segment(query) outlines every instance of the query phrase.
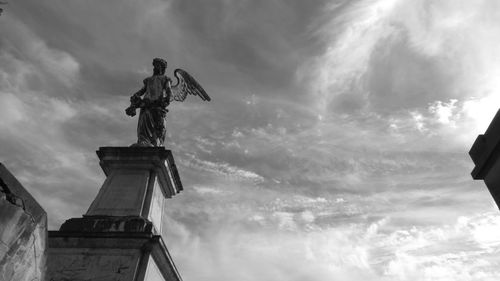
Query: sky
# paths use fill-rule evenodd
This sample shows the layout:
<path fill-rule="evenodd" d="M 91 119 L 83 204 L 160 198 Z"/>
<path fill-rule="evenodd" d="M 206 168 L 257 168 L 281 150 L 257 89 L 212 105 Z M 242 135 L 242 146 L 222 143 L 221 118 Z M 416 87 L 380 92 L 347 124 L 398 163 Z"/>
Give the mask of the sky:
<path fill-rule="evenodd" d="M 129 1 L 17 0 L 4 5 L 0 23 L 0 160 L 48 211 L 50 228 L 55 230 L 67 219 L 84 214 L 105 179 L 94 151 L 103 146 L 127 146 L 135 142 L 137 119 L 124 115 L 131 94 L 140 89 L 143 79 L 152 73 L 151 59 L 163 56 L 168 62 L 167 76 L 177 67 L 190 72 L 213 99 L 208 103 L 193 96 L 169 106 L 166 147 L 173 153 L 185 189 L 166 203 L 164 239 L 184 281 L 400 280 L 498 280 L 500 276 L 500 213 L 482 181 L 473 181 L 469 173 L 474 165 L 467 154 L 477 135 L 484 132 L 500 105 L 500 2 L 483 0 L 233 0 L 163 0 Z"/>

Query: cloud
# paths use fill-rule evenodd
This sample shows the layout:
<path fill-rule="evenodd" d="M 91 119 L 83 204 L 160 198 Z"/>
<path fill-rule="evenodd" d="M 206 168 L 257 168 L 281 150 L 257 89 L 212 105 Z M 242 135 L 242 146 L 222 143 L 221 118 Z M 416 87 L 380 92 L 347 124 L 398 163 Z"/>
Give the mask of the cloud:
<path fill-rule="evenodd" d="M 248 180 L 253 181 L 257 183 L 263 181 L 263 178 L 257 174 L 251 171 L 242 170 L 223 162 L 219 163 L 216 163 L 195 158 L 193 154 L 191 159 L 187 165 L 195 168 L 201 170 L 206 170 L 219 176 L 223 176 L 234 177 L 238 178 L 242 180 Z"/>
<path fill-rule="evenodd" d="M 183 244 L 171 246 L 173 254 L 180 259 L 189 259 L 210 260 L 210 263 L 184 263 L 202 265 L 197 271 L 184 268 L 185 278 L 208 278 L 213 274 L 221 274 L 216 270 L 235 264 L 246 264 L 237 271 L 224 271 L 225 278 L 234 278 L 253 279 L 250 275 L 254 267 L 262 268 L 259 277 L 265 280 L 293 280 L 300 276 L 320 280 L 339 278 L 343 280 L 356 280 L 362 276 L 374 280 L 482 280 L 492 280 L 498 277 L 495 267 L 498 262 L 493 253 L 498 250 L 498 239 L 487 233 L 497 227 L 498 215 L 489 213 L 471 217 L 461 217 L 451 224 L 447 225 L 428 227 L 424 226 L 393 229 L 390 216 L 372 223 L 363 222 L 332 227 L 297 228 L 300 218 L 290 214 L 272 212 L 259 215 L 265 219 L 280 218 L 271 224 L 261 224 L 262 230 L 250 229 L 241 224 L 233 225 L 230 232 L 209 227 L 210 242 L 204 243 L 196 239 L 186 239 Z M 183 236 L 189 227 L 177 225 L 175 218 L 172 226 L 181 227 Z M 185 249 L 190 249 L 188 258 Z M 216 258 L 221 257 L 232 257 L 232 259 Z M 299 271 L 289 269 L 299 267 Z M 262 231 L 267 233 L 262 237 Z M 175 229 L 170 230 L 175 233 Z"/>
<path fill-rule="evenodd" d="M 79 89 L 80 65 L 75 58 L 65 51 L 49 47 L 45 41 L 36 35 L 25 25 L 16 19 L 7 18 L 13 29 L 2 26 L 7 36 L 0 39 L 1 46 L 0 57 L 1 64 L 0 73 L 1 84 L 0 89 L 1 145 L 2 162 L 10 168 L 14 167 L 15 173 L 40 202 L 44 206 L 51 206 L 55 209 L 51 216 L 50 224 L 53 229 L 69 214 L 77 216 L 84 212 L 88 202 L 70 202 L 76 196 L 90 200 L 100 182 L 92 158 L 93 144 L 84 149 L 76 144 L 81 144 L 82 131 L 72 136 L 72 128 L 82 126 L 82 119 L 87 113 L 102 120 L 105 115 L 95 109 L 99 106 L 75 98 Z M 87 190 L 86 185 L 94 185 L 93 189 Z M 87 133 L 97 126 L 89 126 Z"/>
<path fill-rule="evenodd" d="M 441 149 L 466 149 L 477 135 L 483 132 L 496 111 L 495 102 L 497 67 L 497 57 L 493 48 L 498 41 L 497 24 L 491 4 L 484 1 L 457 2 L 445 1 L 438 3 L 423 1 L 356 1 L 345 5 L 331 4 L 321 20 L 327 22 L 316 34 L 326 43 L 325 52 L 304 63 L 300 73 L 309 78 L 310 95 L 316 102 L 317 114 L 322 127 L 332 127 L 334 123 L 348 119 L 357 123 L 356 135 L 361 131 L 377 137 L 382 129 L 387 136 L 385 141 L 396 141 L 403 136 L 405 144 L 424 137 L 424 147 L 440 144 Z M 373 131 L 369 126 L 378 128 Z M 367 119 L 372 120 L 368 126 Z"/>
<path fill-rule="evenodd" d="M 215 280 L 462 280 L 496 280 L 498 276 L 498 241 L 492 234 L 499 228 L 494 203 L 483 184 L 471 182 L 469 174 L 472 164 L 465 153 L 476 135 L 483 131 L 496 110 L 498 25 L 497 4 L 490 1 L 387 1 L 369 0 L 347 1 L 238 1 L 145 1 L 113 1 L 97 4 L 24 1 L 10 6 L 8 14 L 2 15 L 0 46 L 0 148 L 3 162 L 30 189 L 48 211 L 52 230 L 65 219 L 82 215 L 104 180 L 94 153 L 98 146 L 127 146 L 134 141 L 137 118 L 126 117 L 123 110 L 128 104 L 128 96 L 140 87 L 142 79 L 151 73 L 151 58 L 164 55 L 171 69 L 181 66 L 196 77 L 213 99 L 209 104 L 191 97 L 184 103 L 171 104 L 167 118 L 167 148 L 173 152 L 185 189 L 165 206 L 164 238 L 184 279 Z"/>
<path fill-rule="evenodd" d="M 339 95 L 349 92 L 353 95 L 365 95 L 365 99 L 383 98 L 390 106 L 394 98 L 403 97 L 409 104 L 397 103 L 398 108 L 422 106 L 411 102 L 414 97 L 407 91 L 416 91 L 424 105 L 431 101 L 424 98 L 441 97 L 462 97 L 467 94 L 463 88 L 471 89 L 471 82 L 480 89 L 475 78 L 489 76 L 495 68 L 487 67 L 496 60 L 491 50 L 491 42 L 498 39 L 494 32 L 496 24 L 489 16 L 487 20 L 481 20 L 485 14 L 491 14 L 489 4 L 484 1 L 475 1 L 463 2 L 459 5 L 454 2 L 444 1 L 437 4 L 426 1 L 399 1 L 356 1 L 343 10 L 343 14 L 333 18 L 319 32 L 320 36 L 331 40 L 325 53 L 314 62 L 317 88 L 314 92 L 319 94 L 319 103 L 326 106 Z M 374 94 L 377 84 L 384 80 L 390 84 L 384 85 Z M 380 110 L 386 105 L 382 102 L 371 109 Z M 474 73 L 469 72 L 470 66 L 480 71 Z M 479 36 L 475 33 L 476 29 L 485 30 Z M 416 84 L 419 80 L 426 83 Z M 376 78 L 370 82 L 370 77 Z M 338 7 L 334 4 L 333 9 Z"/>
<path fill-rule="evenodd" d="M 20 84 L 26 84 L 35 86 L 31 80 L 40 80 L 40 76 L 44 76 L 48 83 L 60 83 L 69 88 L 74 86 L 79 74 L 80 66 L 77 60 L 66 52 L 58 49 L 49 48 L 44 40 L 36 36 L 24 23 L 12 18 L 12 29 L 5 29 L 7 26 L 3 26 L 4 32 L 9 35 L 3 38 L 0 42 L 3 48 L 2 56 L 8 60 L 10 55 L 17 58 L 9 58 L 17 61 L 18 64 L 27 64 L 26 68 L 31 70 L 31 76 Z"/>

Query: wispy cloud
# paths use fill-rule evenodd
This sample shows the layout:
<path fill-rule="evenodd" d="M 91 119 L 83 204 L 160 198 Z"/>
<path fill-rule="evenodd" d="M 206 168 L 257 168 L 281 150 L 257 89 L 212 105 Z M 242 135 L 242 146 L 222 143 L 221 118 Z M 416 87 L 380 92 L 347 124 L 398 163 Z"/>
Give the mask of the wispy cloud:
<path fill-rule="evenodd" d="M 83 214 L 104 179 L 94 152 L 100 146 L 127 146 L 135 140 L 136 119 L 124 115 L 129 95 L 138 89 L 143 78 L 150 73 L 151 58 L 164 55 L 169 62 L 169 70 L 180 66 L 195 76 L 214 100 L 208 104 L 190 97 L 186 103 L 172 104 L 167 117 L 167 148 L 173 152 L 186 190 L 167 203 L 164 232 L 168 246 L 185 280 L 498 280 L 498 239 L 489 233 L 498 233 L 499 221 L 492 198 L 481 183 L 473 183 L 468 174 L 472 166 L 466 153 L 476 134 L 483 132 L 497 108 L 499 21 L 497 4 L 487 0 L 459 1 L 398 0 L 316 1 L 166 1 L 150 0 L 146 1 L 108 1 L 100 3 L 23 1 L 9 4 L 9 12 L 0 17 L 0 153 L 1 161 L 22 181 L 48 211 L 51 228 L 57 228 L 63 220 Z"/>

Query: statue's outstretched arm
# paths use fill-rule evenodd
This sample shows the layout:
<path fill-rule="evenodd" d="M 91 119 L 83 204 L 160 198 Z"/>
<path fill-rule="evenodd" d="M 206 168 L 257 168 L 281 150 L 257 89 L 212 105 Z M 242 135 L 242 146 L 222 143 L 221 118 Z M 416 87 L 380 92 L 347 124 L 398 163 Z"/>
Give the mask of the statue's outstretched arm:
<path fill-rule="evenodd" d="M 142 99 L 139 97 L 145 94 L 146 90 L 146 84 L 144 80 L 144 84 L 143 88 L 138 91 L 131 96 L 130 99 L 131 105 L 125 110 L 127 115 L 131 116 L 135 116 L 136 114 L 136 109 L 141 107 L 141 106 L 143 103 Z"/>

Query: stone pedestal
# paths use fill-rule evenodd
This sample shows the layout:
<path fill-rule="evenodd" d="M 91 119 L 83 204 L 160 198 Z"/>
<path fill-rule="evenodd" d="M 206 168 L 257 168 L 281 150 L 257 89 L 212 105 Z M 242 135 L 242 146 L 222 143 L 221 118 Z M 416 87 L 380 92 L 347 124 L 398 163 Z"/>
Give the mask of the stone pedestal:
<path fill-rule="evenodd" d="M 128 280 L 133 281 L 182 280 L 179 275 L 160 235 L 162 227 L 162 212 L 166 199 L 172 197 L 183 189 L 171 152 L 163 148 L 117 147 L 104 147 L 97 151 L 102 169 L 107 177 L 98 194 L 83 217 L 68 219 L 59 230 L 49 232 L 49 258 L 47 275 L 52 281 L 75 280 Z"/>
<path fill-rule="evenodd" d="M 483 180 L 488 188 L 496 204 L 500 207 L 500 110 L 499 110 L 492 121 L 485 133 L 477 137 L 469 152 L 469 154 L 473 161 L 475 166 L 471 174 L 474 180 Z"/>
<path fill-rule="evenodd" d="M 178 281 L 182 280 L 175 266 L 161 237 L 147 232 L 111 232 L 105 233 L 83 232 L 73 232 L 51 231 L 49 235 L 49 255 L 47 275 L 50 281 L 64 281 L 68 280 L 77 281 L 144 281 Z"/>

